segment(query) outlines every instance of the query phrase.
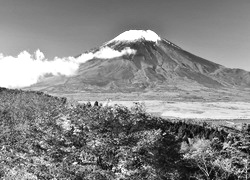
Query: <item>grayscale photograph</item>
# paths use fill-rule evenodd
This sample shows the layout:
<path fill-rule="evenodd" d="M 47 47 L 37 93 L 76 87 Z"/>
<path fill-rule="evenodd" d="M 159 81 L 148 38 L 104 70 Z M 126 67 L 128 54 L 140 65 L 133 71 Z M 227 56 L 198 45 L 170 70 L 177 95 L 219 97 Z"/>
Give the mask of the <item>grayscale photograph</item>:
<path fill-rule="evenodd" d="M 250 0 L 33 0 L 0 0 L 0 179 L 7 180 L 250 180 Z"/>

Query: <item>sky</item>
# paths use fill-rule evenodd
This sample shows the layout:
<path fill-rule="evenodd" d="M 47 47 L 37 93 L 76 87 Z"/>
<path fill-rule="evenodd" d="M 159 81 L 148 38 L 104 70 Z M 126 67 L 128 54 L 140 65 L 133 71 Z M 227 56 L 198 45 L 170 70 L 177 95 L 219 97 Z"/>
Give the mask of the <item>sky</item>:
<path fill-rule="evenodd" d="M 5 56 L 16 56 L 23 51 L 33 52 L 40 49 L 48 59 L 52 59 L 56 56 L 59 57 L 76 56 L 92 48 L 97 47 L 110 40 L 126 30 L 135 29 L 151 29 L 160 36 L 170 41 L 184 49 L 194 54 L 227 67 L 234 68 L 241 68 L 250 71 L 250 0 L 154 0 L 0 0 L 0 52 Z"/>

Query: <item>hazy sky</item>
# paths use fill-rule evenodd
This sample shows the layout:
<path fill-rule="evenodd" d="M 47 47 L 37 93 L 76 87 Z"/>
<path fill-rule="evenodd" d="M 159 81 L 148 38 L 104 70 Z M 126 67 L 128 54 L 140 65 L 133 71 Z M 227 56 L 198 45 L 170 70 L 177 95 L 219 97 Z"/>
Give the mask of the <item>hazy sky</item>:
<path fill-rule="evenodd" d="M 250 71 L 250 0 L 0 0 L 0 54 L 16 56 L 21 51 L 26 50 L 32 53 L 38 48 L 44 53 L 47 58 L 70 56 L 74 56 L 100 45 L 127 30 L 132 29 L 150 29 L 154 31 L 159 35 L 171 41 L 186 50 L 194 54 L 228 67 L 242 68 Z"/>

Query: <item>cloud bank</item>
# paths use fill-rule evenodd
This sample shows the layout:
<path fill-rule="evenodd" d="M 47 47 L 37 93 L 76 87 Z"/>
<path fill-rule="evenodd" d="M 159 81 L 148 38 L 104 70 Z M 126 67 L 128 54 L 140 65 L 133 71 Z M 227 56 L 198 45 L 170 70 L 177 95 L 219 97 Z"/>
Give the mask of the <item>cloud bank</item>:
<path fill-rule="evenodd" d="M 102 47 L 100 50 L 94 53 L 91 52 L 83 54 L 76 58 L 72 57 L 68 57 L 60 58 L 56 57 L 52 60 L 46 59 L 44 54 L 38 49 L 33 55 L 26 51 L 21 52 L 20 54 L 15 57 L 13 56 L 5 56 L 0 53 L 0 87 L 15 88 L 20 88 L 29 86 L 38 82 L 46 75 L 50 74 L 56 76 L 61 76 L 59 75 L 68 76 L 72 76 L 76 74 L 80 64 L 84 63 L 94 58 L 109 59 L 126 55 L 136 54 L 136 50 L 130 49 L 131 48 L 126 48 L 121 51 L 117 51 L 112 49 L 108 47 Z"/>

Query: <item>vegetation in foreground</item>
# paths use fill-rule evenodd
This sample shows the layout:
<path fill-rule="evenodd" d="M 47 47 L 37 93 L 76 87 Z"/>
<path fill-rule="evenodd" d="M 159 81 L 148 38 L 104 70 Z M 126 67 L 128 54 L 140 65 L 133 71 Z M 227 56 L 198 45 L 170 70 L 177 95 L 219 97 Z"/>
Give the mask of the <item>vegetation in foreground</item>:
<path fill-rule="evenodd" d="M 54 97 L 40 92 L 29 92 L 0 88 L 0 178 L 8 180 L 48 179 L 101 180 L 136 180 L 140 179 L 159 180 L 214 179 L 224 180 L 229 179 L 250 179 L 250 143 L 249 126 L 240 131 L 227 128 L 214 127 L 205 123 L 171 121 L 147 114 L 141 105 L 137 104 L 131 109 L 117 105 L 113 107 L 99 105 L 97 101 L 93 107 L 89 104 L 70 104 L 63 98 Z"/>

